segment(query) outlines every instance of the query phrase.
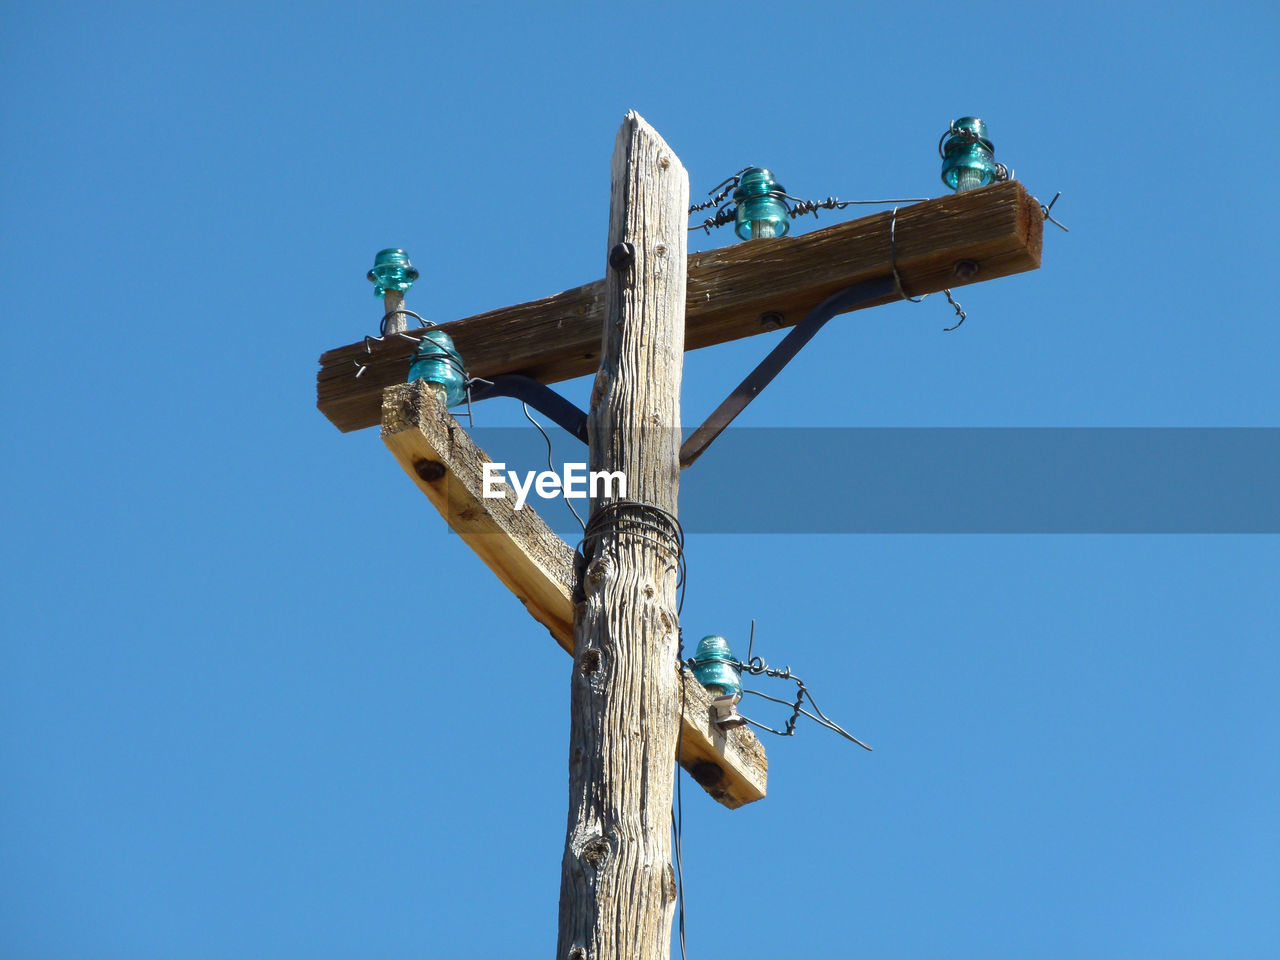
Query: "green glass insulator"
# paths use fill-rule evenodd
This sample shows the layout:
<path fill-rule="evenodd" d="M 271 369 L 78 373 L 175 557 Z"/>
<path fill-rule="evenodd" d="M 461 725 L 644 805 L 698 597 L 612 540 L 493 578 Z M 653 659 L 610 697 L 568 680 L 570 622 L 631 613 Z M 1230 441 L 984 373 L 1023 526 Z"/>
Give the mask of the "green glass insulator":
<path fill-rule="evenodd" d="M 941 150 L 943 157 L 941 176 L 944 183 L 956 192 L 962 192 L 991 184 L 996 180 L 998 167 L 994 158 L 994 147 L 989 137 L 985 122 L 976 117 L 963 117 L 954 121 L 945 137 L 945 143 Z"/>
<path fill-rule="evenodd" d="M 699 641 L 695 652 L 693 671 L 695 678 L 716 696 L 731 695 L 739 698 L 742 694 L 741 677 L 741 666 L 733 656 L 729 643 L 723 636 L 709 635 Z"/>
<path fill-rule="evenodd" d="M 445 389 L 447 407 L 457 406 L 466 399 L 466 375 L 462 360 L 450 336 L 442 331 L 428 328 L 422 335 L 422 339 L 414 353 L 408 378 L 409 384 L 421 378 L 429 383 L 437 384 Z"/>
<path fill-rule="evenodd" d="M 419 277 L 419 271 L 413 266 L 404 250 L 397 248 L 387 248 L 376 253 L 374 267 L 367 272 L 367 279 L 374 283 L 374 295 L 382 298 L 389 291 L 406 292 Z"/>
<path fill-rule="evenodd" d="M 771 172 L 765 168 L 753 167 L 742 173 L 732 198 L 737 205 L 735 227 L 736 234 L 743 240 L 783 236 L 788 232 L 790 220 L 787 206 L 782 196 L 786 191 L 774 178 Z"/>

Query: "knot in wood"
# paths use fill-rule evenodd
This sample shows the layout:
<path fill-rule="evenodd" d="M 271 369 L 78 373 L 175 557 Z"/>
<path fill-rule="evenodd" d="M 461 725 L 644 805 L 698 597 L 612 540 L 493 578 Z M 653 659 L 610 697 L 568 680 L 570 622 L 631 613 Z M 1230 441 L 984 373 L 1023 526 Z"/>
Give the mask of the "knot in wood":
<path fill-rule="evenodd" d="M 589 675 L 595 673 L 600 669 L 602 656 L 600 650 L 592 648 L 584 651 L 580 659 L 579 668 L 583 675 Z"/>
<path fill-rule="evenodd" d="M 610 846 L 608 840 L 602 836 L 597 836 L 583 845 L 580 858 L 598 872 L 607 860 L 610 853 Z"/>
<path fill-rule="evenodd" d="M 715 789 L 720 783 L 724 776 L 724 772 L 718 764 L 707 760 L 699 760 L 689 771 L 692 777 L 702 786 L 715 796 Z"/>
<path fill-rule="evenodd" d="M 612 557 L 606 553 L 602 553 L 591 561 L 587 569 L 585 581 L 591 588 L 599 588 L 603 582 L 612 575 L 614 563 Z"/>
<path fill-rule="evenodd" d="M 427 482 L 435 482 L 442 478 L 447 471 L 445 466 L 439 462 L 424 458 L 415 461 L 413 467 L 416 474 L 423 480 Z"/>

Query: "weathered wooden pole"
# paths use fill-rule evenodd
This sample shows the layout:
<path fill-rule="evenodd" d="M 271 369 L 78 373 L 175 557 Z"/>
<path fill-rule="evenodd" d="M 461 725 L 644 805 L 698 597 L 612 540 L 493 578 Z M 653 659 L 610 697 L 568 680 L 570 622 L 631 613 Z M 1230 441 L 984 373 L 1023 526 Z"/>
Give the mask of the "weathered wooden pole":
<path fill-rule="evenodd" d="M 589 425 L 591 471 L 620 471 L 626 476 L 627 496 L 594 498 L 574 619 L 575 648 L 571 686 L 570 797 L 559 912 L 558 960 L 658 960 L 668 957 L 676 892 L 669 845 L 678 714 L 677 541 L 665 515 L 676 516 L 680 441 L 679 396 L 682 372 L 686 297 L 688 177 L 677 157 L 643 118 L 632 112 L 623 121 L 613 154 L 605 317 L 600 368 L 593 388 Z"/>

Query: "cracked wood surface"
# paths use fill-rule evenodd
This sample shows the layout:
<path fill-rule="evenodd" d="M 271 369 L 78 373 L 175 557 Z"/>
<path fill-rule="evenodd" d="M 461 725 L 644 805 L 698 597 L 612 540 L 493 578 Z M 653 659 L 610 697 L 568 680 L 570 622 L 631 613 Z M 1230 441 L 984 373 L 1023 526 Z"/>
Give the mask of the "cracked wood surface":
<path fill-rule="evenodd" d="M 680 705 L 677 602 L 678 542 L 640 524 L 653 513 L 640 513 L 631 503 L 649 504 L 673 516 L 677 513 L 680 386 L 684 354 L 688 180 L 685 170 L 662 138 L 633 111 L 619 129 L 613 158 L 608 250 L 624 242 L 634 246 L 633 262 L 616 264 L 606 276 L 602 355 L 588 418 L 590 471 L 622 471 L 627 479 L 627 501 L 594 500 L 583 549 L 587 564 L 581 580 L 582 598 L 574 613 L 575 658 L 572 670 L 568 824 L 562 865 L 557 958 L 571 960 L 666 960 L 677 891 L 671 859 L 671 817 Z"/>

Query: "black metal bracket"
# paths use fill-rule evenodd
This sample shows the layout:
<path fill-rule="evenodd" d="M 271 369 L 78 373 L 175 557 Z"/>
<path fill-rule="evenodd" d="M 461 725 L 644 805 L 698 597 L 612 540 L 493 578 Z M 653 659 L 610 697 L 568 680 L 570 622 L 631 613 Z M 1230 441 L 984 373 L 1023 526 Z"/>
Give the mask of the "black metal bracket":
<path fill-rule="evenodd" d="M 562 396 L 544 384 L 528 376 L 517 374 L 499 374 L 488 380 L 476 380 L 470 390 L 472 402 L 499 396 L 510 397 L 526 403 L 583 442 L 588 442 L 587 431 L 587 414 Z"/>
<path fill-rule="evenodd" d="M 690 466 L 832 317 L 896 293 L 897 285 L 893 276 L 857 283 L 833 294 L 812 310 L 801 323 L 795 326 L 683 444 L 680 450 L 680 468 Z M 586 413 L 544 384 L 528 376 L 519 374 L 499 374 L 488 380 L 477 380 L 471 388 L 471 401 L 478 401 L 498 396 L 514 398 L 528 404 L 584 443 L 588 442 Z"/>
<path fill-rule="evenodd" d="M 830 296 L 811 311 L 799 325 L 795 326 L 683 444 L 680 450 L 680 467 L 685 468 L 692 464 L 801 349 L 832 317 L 893 294 L 899 290 L 893 275 L 854 284 Z"/>

